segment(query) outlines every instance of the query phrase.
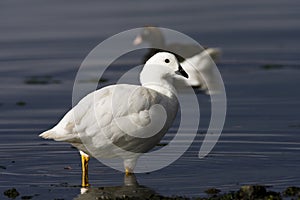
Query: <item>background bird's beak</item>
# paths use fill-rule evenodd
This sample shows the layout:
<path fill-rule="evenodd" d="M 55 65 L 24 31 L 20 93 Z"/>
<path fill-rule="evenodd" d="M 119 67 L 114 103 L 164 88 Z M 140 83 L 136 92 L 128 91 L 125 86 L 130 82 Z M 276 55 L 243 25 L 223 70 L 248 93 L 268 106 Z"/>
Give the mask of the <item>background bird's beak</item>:
<path fill-rule="evenodd" d="M 133 42 L 133 46 L 134 44 L 135 46 L 141 44 L 142 42 L 143 41 L 141 36 L 139 35 L 138 35 Z"/>
<path fill-rule="evenodd" d="M 184 70 L 180 64 L 179 67 L 177 71 L 175 72 L 176 74 L 184 76 L 186 78 L 190 77 L 188 75 Z"/>

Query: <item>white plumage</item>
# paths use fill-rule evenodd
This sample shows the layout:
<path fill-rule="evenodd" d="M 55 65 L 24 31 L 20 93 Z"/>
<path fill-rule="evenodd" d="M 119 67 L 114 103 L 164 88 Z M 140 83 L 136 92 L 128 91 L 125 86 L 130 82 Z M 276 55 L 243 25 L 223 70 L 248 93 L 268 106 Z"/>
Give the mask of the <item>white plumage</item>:
<path fill-rule="evenodd" d="M 216 64 L 215 64 L 214 60 L 217 60 L 217 58 L 220 54 L 220 50 L 217 48 L 210 48 L 206 49 L 202 52 L 192 57 L 185 60 L 181 63 L 180 63 L 183 68 L 187 73 L 189 75 L 188 79 L 184 79 L 180 77 L 183 80 L 184 84 L 181 83 L 181 87 L 182 85 L 198 87 L 203 91 L 208 94 L 213 94 L 220 93 L 221 89 L 221 85 L 217 80 L 216 82 L 219 73 L 217 70 Z"/>
<path fill-rule="evenodd" d="M 80 150 L 82 155 L 103 158 L 120 157 L 124 159 L 124 166 L 127 172 L 133 172 L 137 159 L 141 154 L 150 150 L 157 144 L 167 131 L 172 124 L 177 112 L 178 106 L 178 102 L 176 96 L 176 91 L 173 86 L 174 79 L 179 77 L 178 72 L 187 77 L 187 75 L 178 63 L 174 55 L 163 52 L 155 55 L 148 60 L 143 69 L 140 75 L 141 85 L 133 85 L 123 84 L 113 85 L 100 89 L 89 94 L 85 97 L 73 108 L 68 112 L 56 126 L 40 135 L 42 138 L 68 142 Z"/>

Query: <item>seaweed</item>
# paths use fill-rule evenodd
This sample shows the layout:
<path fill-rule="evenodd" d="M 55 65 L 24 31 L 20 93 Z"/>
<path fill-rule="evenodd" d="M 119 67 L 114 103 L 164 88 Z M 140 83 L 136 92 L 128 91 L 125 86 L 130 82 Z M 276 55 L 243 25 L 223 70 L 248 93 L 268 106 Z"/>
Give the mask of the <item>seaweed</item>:
<path fill-rule="evenodd" d="M 5 191 L 4 192 L 3 194 L 9 198 L 14 199 L 20 195 L 20 193 L 14 188 L 10 188 L 12 189 L 9 189 Z"/>

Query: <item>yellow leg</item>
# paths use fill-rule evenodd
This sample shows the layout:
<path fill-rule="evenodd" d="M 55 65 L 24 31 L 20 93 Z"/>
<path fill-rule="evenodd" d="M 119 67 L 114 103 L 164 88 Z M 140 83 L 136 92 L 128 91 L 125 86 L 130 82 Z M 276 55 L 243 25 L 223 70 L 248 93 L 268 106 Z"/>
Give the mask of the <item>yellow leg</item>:
<path fill-rule="evenodd" d="M 125 175 L 128 176 L 133 174 L 132 171 L 127 168 L 125 168 Z"/>
<path fill-rule="evenodd" d="M 90 158 L 88 157 L 90 156 L 81 155 L 82 169 L 82 187 L 87 187 L 89 186 L 88 179 L 88 162 Z"/>

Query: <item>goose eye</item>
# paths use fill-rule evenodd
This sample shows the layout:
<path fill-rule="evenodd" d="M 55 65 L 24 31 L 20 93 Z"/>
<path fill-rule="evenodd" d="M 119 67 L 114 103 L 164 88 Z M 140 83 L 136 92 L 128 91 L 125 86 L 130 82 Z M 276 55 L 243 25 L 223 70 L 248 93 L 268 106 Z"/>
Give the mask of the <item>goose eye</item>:
<path fill-rule="evenodd" d="M 169 59 L 165 59 L 165 63 L 169 63 L 171 61 Z"/>

